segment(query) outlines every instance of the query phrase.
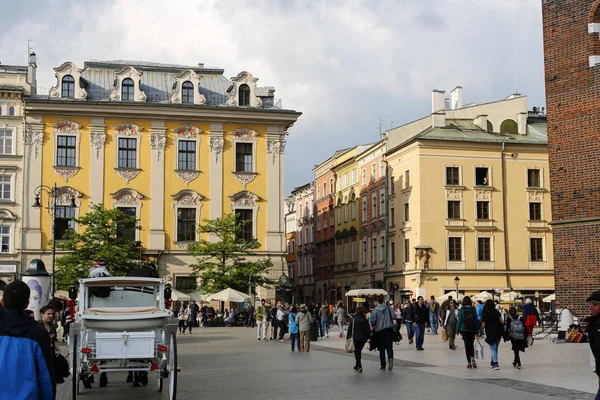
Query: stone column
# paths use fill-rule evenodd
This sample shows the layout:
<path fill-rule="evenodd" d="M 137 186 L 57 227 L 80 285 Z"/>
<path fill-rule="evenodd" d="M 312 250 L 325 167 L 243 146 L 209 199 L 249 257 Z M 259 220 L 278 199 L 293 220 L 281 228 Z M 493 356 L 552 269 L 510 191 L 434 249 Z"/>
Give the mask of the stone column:
<path fill-rule="evenodd" d="M 150 141 L 151 153 L 151 171 L 152 177 L 151 181 L 150 206 L 151 219 L 150 220 L 150 228 L 148 242 L 148 250 L 165 250 L 165 244 L 164 216 L 165 188 L 164 182 L 165 176 L 165 168 L 164 151 L 166 143 L 166 129 L 164 121 L 156 120 L 152 120 Z"/>
<path fill-rule="evenodd" d="M 26 160 L 23 173 L 23 178 L 25 186 L 23 203 L 25 203 L 23 219 L 23 229 L 25 229 L 23 248 L 29 250 L 40 250 L 42 246 L 41 217 L 42 208 L 37 208 L 31 207 L 35 197 L 35 189 L 42 184 L 42 148 L 44 135 L 43 128 L 43 118 L 40 116 L 28 116 L 26 122 L 27 123 L 23 138 L 24 144 L 24 152 L 23 157 Z M 41 200 L 42 205 L 49 200 L 47 194 L 43 194 Z"/>
<path fill-rule="evenodd" d="M 104 171 L 105 155 L 104 149 L 106 138 L 106 127 L 103 118 L 93 118 L 90 127 L 90 145 L 91 149 L 90 158 L 90 174 L 89 178 L 90 184 L 89 193 L 90 199 L 90 203 L 97 204 L 104 203 L 104 178 L 103 174 L 100 182 L 96 179 L 92 179 L 96 172 L 94 171 Z"/>
<path fill-rule="evenodd" d="M 223 125 L 219 123 L 210 124 L 209 154 L 210 160 L 210 175 L 209 196 L 210 200 L 209 219 L 221 218 L 223 215 L 223 150 L 224 146 L 223 129 Z M 209 234 L 209 241 L 214 242 L 217 238 L 215 234 Z"/>
<path fill-rule="evenodd" d="M 268 126 L 266 134 L 267 144 L 267 169 L 266 173 L 267 183 L 266 209 L 267 215 L 267 227 L 265 247 L 267 252 L 283 252 L 285 247 L 284 220 L 284 186 L 283 155 L 285 147 L 285 134 L 281 126 Z"/>

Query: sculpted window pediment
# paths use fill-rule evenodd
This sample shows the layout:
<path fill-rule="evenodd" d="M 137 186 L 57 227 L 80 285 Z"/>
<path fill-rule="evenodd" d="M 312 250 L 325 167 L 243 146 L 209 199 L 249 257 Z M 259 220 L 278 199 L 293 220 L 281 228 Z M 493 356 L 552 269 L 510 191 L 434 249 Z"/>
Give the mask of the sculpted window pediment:
<path fill-rule="evenodd" d="M 186 70 L 181 73 L 173 76 L 175 80 L 175 84 L 173 86 L 173 92 L 170 100 L 172 104 L 173 103 L 185 103 L 202 105 L 206 103 L 206 97 L 199 92 L 201 76 L 192 70 Z M 193 101 L 184 101 L 182 92 L 182 88 L 185 82 L 190 82 L 193 86 Z"/>
<path fill-rule="evenodd" d="M 0 221 L 12 221 L 16 220 L 16 218 L 13 213 L 6 209 L 0 209 Z"/>
<path fill-rule="evenodd" d="M 73 81 L 73 96 L 65 96 L 64 98 L 69 98 L 77 100 L 85 100 L 87 97 L 87 92 L 83 86 L 82 88 L 82 81 L 85 82 L 81 76 L 83 69 L 78 68 L 73 62 L 64 62 L 61 66 L 54 68 L 57 81 L 56 86 L 50 88 L 49 97 L 53 99 L 63 98 L 63 80 L 66 78 L 70 80 L 69 75 Z"/>
<path fill-rule="evenodd" d="M 231 77 L 232 85 L 228 90 L 230 97 L 227 102 L 228 105 L 233 106 L 246 106 L 254 108 L 261 107 L 262 105 L 262 101 L 256 94 L 256 89 L 258 78 L 253 77 L 248 71 L 242 71 L 235 77 Z"/>
<path fill-rule="evenodd" d="M 192 190 L 181 190 L 177 194 L 172 195 L 173 201 L 173 207 L 182 206 L 201 206 L 201 200 L 203 200 L 203 196 L 196 192 Z"/>
<path fill-rule="evenodd" d="M 136 191 L 132 189 L 124 188 L 110 194 L 113 199 L 113 207 L 122 206 L 143 206 L 141 201 L 144 197 L 143 195 Z"/>
<path fill-rule="evenodd" d="M 128 66 L 115 73 L 115 89 L 111 93 L 109 98 L 113 101 L 120 101 L 125 100 L 122 98 L 123 92 L 123 83 L 127 78 L 133 82 L 133 99 L 124 99 L 136 102 L 146 102 L 146 94 L 140 88 L 140 83 L 142 72 L 138 71 L 132 66 Z"/>
<path fill-rule="evenodd" d="M 261 199 L 259 197 L 251 192 L 245 190 L 237 193 L 231 196 L 230 195 L 231 205 L 231 209 L 233 210 L 241 207 L 254 208 L 258 209 L 259 207 L 258 203 Z"/>

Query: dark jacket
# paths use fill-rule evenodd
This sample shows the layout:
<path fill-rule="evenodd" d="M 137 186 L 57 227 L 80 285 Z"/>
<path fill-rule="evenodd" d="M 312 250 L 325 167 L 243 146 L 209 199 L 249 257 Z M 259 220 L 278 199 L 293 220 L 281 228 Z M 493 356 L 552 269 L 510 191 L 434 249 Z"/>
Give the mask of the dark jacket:
<path fill-rule="evenodd" d="M 415 316 L 414 322 L 420 323 L 424 323 L 428 324 L 429 322 L 429 310 L 426 304 L 420 305 L 417 303 L 414 308 Z"/>
<path fill-rule="evenodd" d="M 595 370 L 596 374 L 600 377 L 600 314 L 595 314 L 597 315 L 592 316 L 587 319 L 588 325 L 588 337 L 591 350 L 595 358 Z"/>
<path fill-rule="evenodd" d="M 456 332 L 469 332 L 474 333 L 479 332 L 480 322 L 477 318 L 476 315 L 476 311 L 474 307 L 466 305 L 463 305 L 459 310 L 459 314 L 457 324 Z M 466 308 L 470 308 L 475 315 L 474 318 L 475 329 L 474 330 L 470 329 L 466 329 L 464 325 L 464 315 Z"/>
<path fill-rule="evenodd" d="M 28 318 L 26 314 L 22 311 L 11 309 L 5 309 L 0 312 L 0 371 L 2 371 L 2 380 L 5 384 L 0 385 L 0 399 L 11 399 L 52 400 L 55 390 L 54 367 L 54 355 L 51 350 L 50 337 L 43 327 L 36 322 Z"/>
<path fill-rule="evenodd" d="M 349 322 L 349 326 L 347 334 L 347 339 L 354 339 L 354 341 L 365 342 L 369 339 L 371 334 L 370 330 L 370 326 L 367 318 L 363 315 L 355 315 L 353 319 Z"/>
<path fill-rule="evenodd" d="M 486 343 L 491 344 L 498 343 L 502 339 L 504 330 L 504 325 L 502 324 L 500 312 L 494 309 L 488 312 L 484 310 L 482 314 L 482 324 L 485 323 L 485 331 L 486 337 L 485 339 Z"/>
<path fill-rule="evenodd" d="M 524 340 L 517 340 L 513 339 L 510 335 L 510 328 L 513 321 L 516 320 L 509 316 L 507 316 L 505 324 L 506 328 L 505 330 L 506 334 L 505 336 L 505 340 L 510 340 L 512 345 L 512 349 L 513 351 L 517 350 L 525 352 L 525 349 L 528 347 L 527 338 L 529 335 L 527 328 L 523 329 L 524 336 Z M 523 323 L 523 319 L 519 317 L 516 318 L 522 321 Z"/>
<path fill-rule="evenodd" d="M 403 308 L 402 315 L 405 322 L 414 322 L 414 317 L 415 315 L 414 308 L 411 304 L 411 306 Z"/>

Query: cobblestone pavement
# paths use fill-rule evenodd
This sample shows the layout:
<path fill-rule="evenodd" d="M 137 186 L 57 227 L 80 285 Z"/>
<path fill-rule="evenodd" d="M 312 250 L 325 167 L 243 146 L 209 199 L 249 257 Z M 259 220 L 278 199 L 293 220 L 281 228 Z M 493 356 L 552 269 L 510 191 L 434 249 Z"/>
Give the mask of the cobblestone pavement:
<path fill-rule="evenodd" d="M 442 399 L 456 398 L 461 399 L 593 399 L 592 383 L 580 391 L 568 384 L 562 385 L 553 381 L 545 382 L 533 376 L 548 374 L 538 368 L 516 370 L 506 361 L 507 366 L 498 371 L 489 370 L 489 359 L 481 362 L 478 371 L 465 370 L 462 350 L 450 351 L 438 336 L 427 335 L 425 343 L 426 352 L 416 352 L 407 345 L 406 341 L 395 347 L 396 361 L 393 371 L 380 371 L 377 355 L 366 350 L 363 357 L 364 372 L 360 375 L 352 369 L 354 363 L 353 356 L 343 351 L 343 339 L 332 337 L 313 343 L 309 353 L 291 352 L 289 339 L 282 343 L 274 341 L 257 341 L 254 329 L 238 328 L 204 328 L 195 330 L 193 335 L 178 336 L 179 363 L 181 370 L 178 376 L 178 400 L 197 399 L 219 400 L 276 398 L 281 399 L 316 398 L 341 399 L 380 399 L 392 395 L 397 398 Z M 156 380 L 152 378 L 148 387 L 134 388 L 125 383 L 125 374 L 109 374 L 109 387 L 83 390 L 80 399 L 128 399 L 134 398 L 168 399 L 167 392 L 157 393 Z M 59 386 L 58 400 L 71 399 L 70 382 Z M 579 363 L 586 380 L 595 380 L 589 369 L 589 361 L 585 359 Z M 540 349 L 534 348 L 529 350 L 523 361 L 533 363 L 535 350 L 545 353 L 549 350 L 537 344 Z M 504 345 L 500 360 L 502 361 L 508 346 Z M 586 355 L 584 346 L 577 350 Z M 557 373 L 552 379 L 562 379 Z M 566 364 L 566 372 L 573 366 Z"/>

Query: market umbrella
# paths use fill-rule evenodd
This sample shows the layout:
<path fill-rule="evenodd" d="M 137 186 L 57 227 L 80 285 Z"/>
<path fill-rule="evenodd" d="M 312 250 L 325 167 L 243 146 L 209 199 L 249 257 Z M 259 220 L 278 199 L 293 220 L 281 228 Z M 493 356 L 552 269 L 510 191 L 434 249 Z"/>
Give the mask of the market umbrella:
<path fill-rule="evenodd" d="M 509 302 L 513 301 L 518 298 L 522 296 L 520 295 L 522 294 L 512 291 L 505 294 L 501 295 L 500 300 L 504 302 Z"/>
<path fill-rule="evenodd" d="M 555 294 L 552 294 L 548 296 L 543 298 L 543 302 L 544 302 L 548 303 L 554 300 L 555 300 Z"/>
<path fill-rule="evenodd" d="M 250 295 L 243 293 L 231 288 L 228 288 L 209 296 L 205 299 L 208 301 L 214 301 L 212 300 L 234 302 L 238 303 L 246 301 L 247 299 L 251 297 Z"/>
<path fill-rule="evenodd" d="M 354 289 L 347 292 L 346 292 L 345 296 L 350 297 L 361 297 L 368 296 L 385 295 L 389 294 L 384 290 L 382 289 Z"/>
<path fill-rule="evenodd" d="M 490 300 L 494 299 L 493 298 L 492 294 L 486 291 L 483 291 L 471 297 L 475 300 L 487 301 L 488 299 Z"/>
<path fill-rule="evenodd" d="M 67 300 L 69 299 L 69 295 L 68 291 L 63 290 L 59 290 L 55 292 L 54 297 L 63 300 Z"/>
<path fill-rule="evenodd" d="M 171 296 L 171 300 L 176 301 L 190 301 L 191 299 L 191 297 L 175 289 L 172 289 Z"/>
<path fill-rule="evenodd" d="M 448 300 L 448 299 L 451 295 L 453 299 L 458 300 L 462 300 L 464 297 L 464 295 L 459 293 L 458 297 L 456 294 L 456 291 L 451 291 L 441 296 L 436 299 L 437 301 L 442 302 Z"/>
<path fill-rule="evenodd" d="M 189 293 L 189 295 L 191 298 L 191 299 L 201 303 L 205 303 L 208 302 L 207 298 L 209 295 L 204 292 L 199 290 L 200 291 L 195 291 L 191 293 Z"/>

